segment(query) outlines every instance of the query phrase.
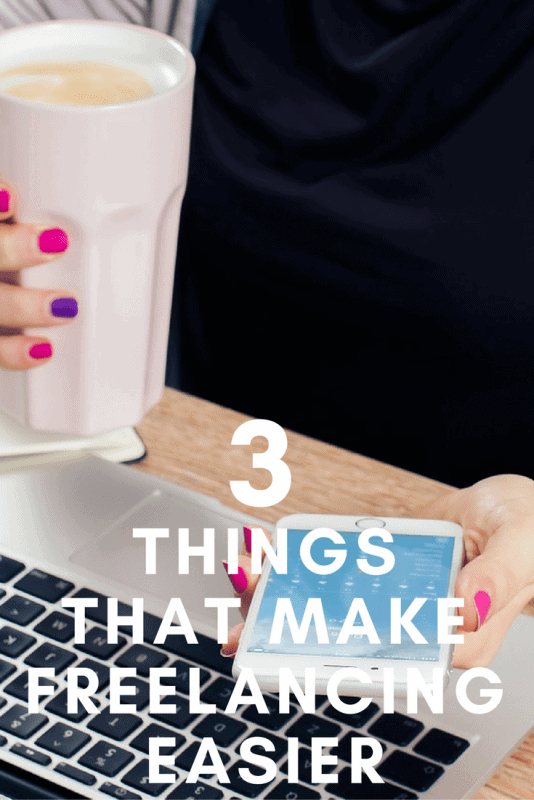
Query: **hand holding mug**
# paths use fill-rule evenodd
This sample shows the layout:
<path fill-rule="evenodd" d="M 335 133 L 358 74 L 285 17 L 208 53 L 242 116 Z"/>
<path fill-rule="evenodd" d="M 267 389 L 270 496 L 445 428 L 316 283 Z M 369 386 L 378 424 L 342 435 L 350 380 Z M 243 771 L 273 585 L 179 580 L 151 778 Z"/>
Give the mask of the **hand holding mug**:
<path fill-rule="evenodd" d="M 74 319 L 78 312 L 78 303 L 72 291 L 58 289 L 29 289 L 16 285 L 17 272 L 23 268 L 34 266 L 59 258 L 68 246 L 68 236 L 62 228 L 16 223 L 16 195 L 13 188 L 0 180 L 0 367 L 13 370 L 26 370 L 47 362 L 52 356 L 52 346 L 46 337 L 23 333 L 21 329 L 62 325 Z"/>

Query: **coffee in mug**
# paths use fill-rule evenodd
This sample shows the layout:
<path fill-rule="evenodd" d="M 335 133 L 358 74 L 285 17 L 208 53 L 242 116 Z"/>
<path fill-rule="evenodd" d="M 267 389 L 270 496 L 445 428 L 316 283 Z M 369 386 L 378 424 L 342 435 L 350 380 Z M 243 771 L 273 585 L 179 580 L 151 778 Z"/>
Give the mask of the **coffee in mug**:
<path fill-rule="evenodd" d="M 133 70 L 118 65 L 83 61 L 73 62 L 42 62 L 26 64 L 0 72 L 0 90 L 17 97 L 37 102 L 60 105 L 105 105 L 129 102 L 147 97 L 154 93 L 152 87 L 145 78 Z"/>

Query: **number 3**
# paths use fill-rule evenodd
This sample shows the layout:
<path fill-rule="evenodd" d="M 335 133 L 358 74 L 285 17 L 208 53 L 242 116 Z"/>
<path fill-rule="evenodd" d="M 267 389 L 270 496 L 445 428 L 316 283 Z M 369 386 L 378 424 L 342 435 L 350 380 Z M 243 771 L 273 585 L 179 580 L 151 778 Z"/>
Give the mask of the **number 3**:
<path fill-rule="evenodd" d="M 262 453 L 254 453 L 252 461 L 253 468 L 261 468 L 266 469 L 271 473 L 272 479 L 271 485 L 265 489 L 254 489 L 248 481 L 230 481 L 231 491 L 238 501 L 248 506 L 262 508 L 275 505 L 283 500 L 289 492 L 291 485 L 291 471 L 285 462 L 281 460 L 287 449 L 287 436 L 282 427 L 273 421 L 256 419 L 248 421 L 239 426 L 233 434 L 231 445 L 249 445 L 255 437 L 261 436 L 266 438 L 269 444 L 268 449 Z"/>

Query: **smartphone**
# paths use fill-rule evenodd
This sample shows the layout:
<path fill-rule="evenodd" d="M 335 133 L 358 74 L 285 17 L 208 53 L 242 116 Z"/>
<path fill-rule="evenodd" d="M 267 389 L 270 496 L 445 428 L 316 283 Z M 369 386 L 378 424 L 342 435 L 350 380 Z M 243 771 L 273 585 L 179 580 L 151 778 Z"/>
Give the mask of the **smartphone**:
<path fill-rule="evenodd" d="M 287 573 L 283 572 L 283 564 L 275 571 L 267 556 L 247 618 L 234 663 L 233 674 L 236 679 L 245 667 L 251 668 L 261 689 L 278 692 L 280 667 L 289 667 L 299 686 L 304 687 L 306 668 L 315 667 L 316 693 L 326 694 L 329 682 L 336 671 L 346 667 L 358 667 L 368 679 L 344 680 L 338 694 L 349 696 L 374 696 L 384 692 L 384 682 L 394 680 L 394 695 L 405 696 L 413 666 L 426 684 L 432 684 L 436 677 L 435 668 L 441 668 L 444 688 L 450 677 L 454 644 L 445 642 L 449 635 L 454 635 L 454 622 L 438 629 L 438 618 L 462 616 L 462 609 L 448 607 L 439 599 L 454 598 L 455 583 L 463 558 L 462 527 L 452 522 L 418 519 L 314 514 L 287 516 L 278 521 L 273 541 L 274 551 L 287 548 Z M 406 613 L 406 627 L 398 620 Z"/>

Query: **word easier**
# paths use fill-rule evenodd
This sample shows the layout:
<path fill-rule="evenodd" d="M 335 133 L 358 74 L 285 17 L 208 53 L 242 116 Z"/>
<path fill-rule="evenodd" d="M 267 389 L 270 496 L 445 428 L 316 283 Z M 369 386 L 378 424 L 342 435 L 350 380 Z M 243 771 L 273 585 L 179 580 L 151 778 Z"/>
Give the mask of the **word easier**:
<path fill-rule="evenodd" d="M 346 545 L 345 539 L 342 534 L 330 528 L 317 528 L 306 534 L 302 540 L 300 547 L 300 558 L 304 566 L 313 573 L 323 575 L 331 574 L 339 570 L 345 562 L 347 555 L 346 549 L 324 549 L 323 556 L 331 561 L 325 564 L 318 563 L 312 558 L 311 551 L 312 546 L 317 540 L 324 539 L 338 545 Z M 203 574 L 215 574 L 215 528 L 203 528 L 203 545 L 190 545 L 190 528 L 178 528 L 178 551 L 177 562 L 178 574 L 190 574 L 190 557 L 199 557 L 203 559 Z M 277 547 L 276 552 L 262 528 L 252 528 L 251 573 L 260 574 L 262 570 L 262 557 L 264 553 L 277 574 L 287 574 L 287 529 L 277 529 Z M 378 538 L 387 543 L 393 543 L 393 537 L 387 530 L 380 528 L 370 528 L 358 533 L 358 546 L 364 553 L 381 559 L 383 563 L 371 566 L 366 558 L 357 559 L 358 569 L 372 576 L 386 574 L 393 569 L 395 562 L 395 555 L 387 548 L 371 543 L 371 538 Z M 133 538 L 145 538 L 145 574 L 157 574 L 157 560 L 158 540 L 169 538 L 170 532 L 168 528 L 132 528 Z M 238 559 L 240 551 L 239 530 L 235 528 L 228 528 L 228 573 L 234 574 L 238 573 Z"/>

